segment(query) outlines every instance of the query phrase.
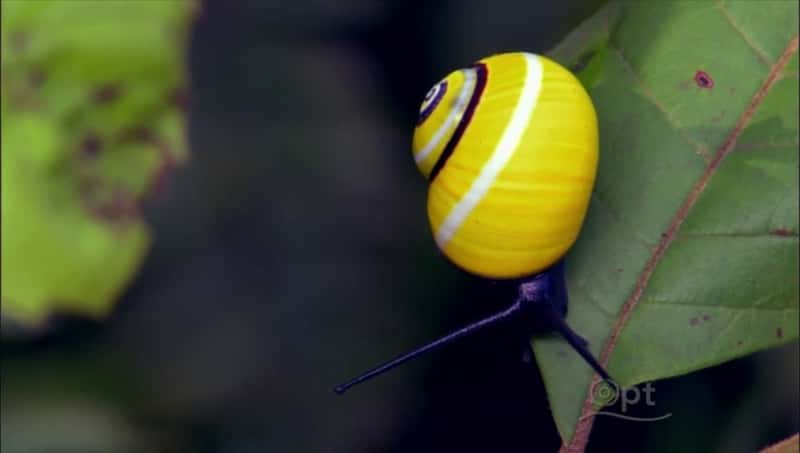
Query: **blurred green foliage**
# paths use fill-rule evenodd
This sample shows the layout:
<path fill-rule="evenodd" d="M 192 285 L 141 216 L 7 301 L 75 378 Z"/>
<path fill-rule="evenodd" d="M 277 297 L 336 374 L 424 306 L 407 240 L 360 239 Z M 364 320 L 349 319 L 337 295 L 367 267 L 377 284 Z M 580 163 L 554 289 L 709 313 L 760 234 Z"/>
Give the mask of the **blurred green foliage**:
<path fill-rule="evenodd" d="M 2 1 L 2 299 L 2 315 L 26 323 L 37 323 L 54 311 L 66 311 L 94 316 L 104 315 L 135 273 L 149 247 L 150 233 L 140 214 L 142 200 L 159 188 L 174 167 L 187 157 L 183 107 L 186 95 L 186 52 L 188 29 L 195 4 L 187 1 L 108 2 L 96 1 L 17 1 Z"/>

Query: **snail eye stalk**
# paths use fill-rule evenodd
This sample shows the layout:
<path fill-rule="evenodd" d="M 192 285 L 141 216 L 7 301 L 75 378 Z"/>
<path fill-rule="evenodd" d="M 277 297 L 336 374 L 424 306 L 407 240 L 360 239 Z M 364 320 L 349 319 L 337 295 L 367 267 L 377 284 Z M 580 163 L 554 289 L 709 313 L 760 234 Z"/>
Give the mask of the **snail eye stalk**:
<path fill-rule="evenodd" d="M 517 301 L 506 309 L 493 315 L 459 329 L 419 348 L 410 352 L 395 358 L 370 370 L 355 378 L 334 388 L 334 391 L 338 394 L 342 394 L 350 388 L 358 384 L 385 373 L 398 366 L 442 346 L 489 326 L 509 318 L 519 311 L 521 302 Z"/>
<path fill-rule="evenodd" d="M 408 353 L 397 357 L 366 372 L 353 379 L 335 387 L 334 391 L 338 394 L 342 394 L 352 387 L 387 372 L 400 365 L 433 350 L 487 327 L 520 315 L 531 315 L 544 321 L 549 328 L 559 333 L 582 358 L 606 381 L 611 381 L 609 374 L 591 353 L 588 348 L 588 342 L 569 327 L 558 308 L 566 304 L 566 288 L 564 280 L 563 264 L 561 262 L 546 271 L 520 283 L 519 297 L 507 308 L 490 316 L 461 328 Z"/>

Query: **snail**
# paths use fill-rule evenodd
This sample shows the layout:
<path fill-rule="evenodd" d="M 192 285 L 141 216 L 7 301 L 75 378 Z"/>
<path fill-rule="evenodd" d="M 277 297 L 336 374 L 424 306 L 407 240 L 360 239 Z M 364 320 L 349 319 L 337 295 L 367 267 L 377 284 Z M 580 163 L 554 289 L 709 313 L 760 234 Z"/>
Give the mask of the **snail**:
<path fill-rule="evenodd" d="M 536 54 L 518 52 L 493 55 L 479 61 L 471 67 L 454 71 L 428 91 L 420 108 L 412 143 L 413 155 L 419 169 L 429 183 L 427 211 L 433 236 L 440 251 L 456 266 L 469 273 L 491 280 L 513 280 L 518 286 L 518 297 L 508 308 L 453 332 L 409 353 L 396 358 L 336 387 L 335 392 L 341 394 L 351 387 L 383 373 L 426 352 L 500 321 L 521 315 L 542 322 L 550 329 L 558 332 L 605 381 L 610 376 L 589 351 L 587 342 L 566 324 L 567 291 L 564 270 L 564 256 L 577 239 L 587 211 L 596 173 L 598 157 L 598 130 L 596 114 L 588 93 L 572 73 L 554 61 Z"/>

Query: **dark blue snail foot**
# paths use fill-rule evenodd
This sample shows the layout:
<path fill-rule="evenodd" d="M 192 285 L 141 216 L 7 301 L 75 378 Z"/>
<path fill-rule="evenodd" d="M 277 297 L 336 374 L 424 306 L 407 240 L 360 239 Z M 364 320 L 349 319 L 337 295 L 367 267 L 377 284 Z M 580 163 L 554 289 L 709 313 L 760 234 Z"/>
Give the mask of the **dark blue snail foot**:
<path fill-rule="evenodd" d="M 570 328 L 565 319 L 567 310 L 568 298 L 563 259 L 547 270 L 519 282 L 519 295 L 517 301 L 521 318 L 532 327 L 534 332 L 541 330 L 558 332 L 605 381 L 611 379 L 606 371 L 589 350 L 589 342 Z"/>
<path fill-rule="evenodd" d="M 564 269 L 564 262 L 561 260 L 546 270 L 520 281 L 518 285 L 518 300 L 520 304 L 521 317 L 533 333 L 552 331 L 554 326 L 551 317 L 556 316 L 565 317 L 567 312 L 568 299 Z"/>

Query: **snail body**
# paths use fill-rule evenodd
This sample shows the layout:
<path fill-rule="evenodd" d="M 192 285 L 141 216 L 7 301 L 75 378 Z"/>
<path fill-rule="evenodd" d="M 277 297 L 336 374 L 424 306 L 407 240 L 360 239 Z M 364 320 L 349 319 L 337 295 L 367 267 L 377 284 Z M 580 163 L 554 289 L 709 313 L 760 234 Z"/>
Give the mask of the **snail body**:
<path fill-rule="evenodd" d="M 511 305 L 500 312 L 462 328 L 375 368 L 334 389 L 340 394 L 357 384 L 387 371 L 422 354 L 487 326 L 517 316 L 539 321 L 559 333 L 603 379 L 610 380 L 609 375 L 588 350 L 588 342 L 573 331 L 565 321 L 567 297 L 563 258 L 578 236 L 586 214 L 596 173 L 598 157 L 598 131 L 596 114 L 589 95 L 575 76 L 554 61 L 535 54 L 516 52 L 490 56 L 467 68 L 454 71 L 431 88 L 426 95 L 420 108 L 412 143 L 413 159 L 429 184 L 427 212 L 432 233 L 438 247 L 452 263 L 469 273 L 488 279 L 513 279 L 519 282 L 519 295 Z"/>

